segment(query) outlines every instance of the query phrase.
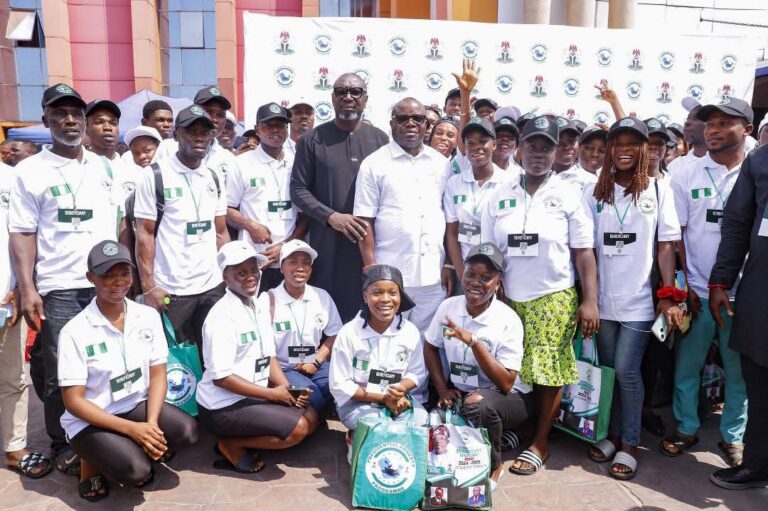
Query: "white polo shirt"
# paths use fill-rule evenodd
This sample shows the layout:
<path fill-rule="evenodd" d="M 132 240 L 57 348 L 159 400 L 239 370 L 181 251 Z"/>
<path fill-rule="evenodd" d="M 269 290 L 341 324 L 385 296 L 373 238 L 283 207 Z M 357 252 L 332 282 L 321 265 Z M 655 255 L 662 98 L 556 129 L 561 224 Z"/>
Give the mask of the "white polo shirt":
<path fill-rule="evenodd" d="M 283 145 L 283 150 L 286 156 L 292 160 L 295 158 L 296 150 L 296 143 L 291 139 L 289 135 Z"/>
<path fill-rule="evenodd" d="M 356 216 L 374 218 L 376 263 L 396 266 L 402 273 L 405 287 L 418 287 L 439 284 L 444 257 L 444 245 L 445 219 L 442 207 L 442 199 L 445 187 L 444 172 L 446 158 L 432 148 L 423 145 L 419 154 L 414 157 L 405 152 L 397 143 L 391 142 L 365 158 L 361 164 L 356 183 L 354 210 Z"/>
<path fill-rule="evenodd" d="M 231 405 L 247 397 L 214 385 L 214 381 L 236 374 L 249 382 L 266 387 L 268 383 L 270 357 L 275 356 L 275 349 L 270 322 L 269 309 L 259 306 L 256 300 L 251 299 L 255 312 L 244 304 L 239 297 L 227 289 L 224 296 L 212 307 L 203 325 L 203 352 L 205 371 L 197 389 L 196 399 L 199 404 L 209 410 L 217 410 Z"/>
<path fill-rule="evenodd" d="M 445 336 L 447 329 L 443 324 L 444 318 L 448 317 L 463 328 L 475 334 L 483 345 L 502 366 L 508 370 L 519 371 L 522 362 L 524 329 L 520 319 L 510 307 L 493 298 L 490 307 L 474 319 L 467 311 L 465 296 L 455 296 L 444 300 L 438 308 L 428 329 L 425 333 L 425 338 L 428 343 L 438 348 L 445 349 L 451 381 L 456 388 L 464 392 L 470 392 L 477 389 L 495 388 L 494 384 L 483 371 L 475 359 L 472 349 L 459 340 Z M 531 389 L 525 384 L 519 383 L 519 377 L 514 386 L 523 392 L 527 392 Z"/>
<path fill-rule="evenodd" d="M 593 223 L 582 209 L 580 196 L 575 193 L 572 185 L 550 175 L 532 197 L 526 193 L 519 179 L 507 181 L 492 194 L 483 213 L 481 229 L 483 241 L 490 241 L 496 244 L 505 255 L 504 285 L 507 296 L 513 301 L 524 302 L 573 287 L 575 282 L 575 274 L 571 261 L 571 249 L 593 248 Z"/>
<path fill-rule="evenodd" d="M 214 138 L 205 157 L 203 162 L 218 173 L 222 182 L 222 188 L 226 181 L 228 173 L 236 167 L 235 155 L 230 151 L 219 144 L 218 140 Z M 174 157 L 178 151 L 178 142 L 171 138 L 160 142 L 153 159 L 154 163 L 169 158 Z"/>
<path fill-rule="evenodd" d="M 658 242 L 671 242 L 681 240 L 680 229 L 668 180 L 658 180 L 658 201 L 653 177 L 647 189 L 643 191 L 635 204 L 631 196 L 624 196 L 625 189 L 618 184 L 614 186 L 615 206 L 597 202 L 593 195 L 594 185 L 588 186 L 584 194 L 584 209 L 592 216 L 594 223 L 594 239 L 598 269 L 598 306 L 601 319 L 617 321 L 649 321 L 655 318 L 650 279 L 654 256 L 654 236 L 658 227 Z M 623 248 L 617 243 L 623 238 Z M 623 224 L 618 220 L 624 215 Z"/>
<path fill-rule="evenodd" d="M 597 183 L 597 176 L 585 170 L 579 164 L 575 164 L 568 169 L 557 174 L 556 177 L 564 181 L 577 187 L 580 196 L 588 184 L 593 184 Z"/>
<path fill-rule="evenodd" d="M 487 203 L 489 196 L 504 182 L 510 179 L 510 174 L 494 165 L 493 175 L 480 187 L 475 178 L 472 168 L 465 170 L 460 174 L 451 176 L 448 180 L 443 197 L 443 206 L 446 223 L 458 223 L 459 241 L 463 258 L 465 258 L 471 247 L 480 243 L 481 237 L 480 229 L 481 225 L 481 213 Z"/>
<path fill-rule="evenodd" d="M 686 250 L 687 276 L 689 286 L 702 298 L 708 298 L 708 282 L 715 260 L 721 237 L 720 226 L 725 205 L 740 172 L 740 166 L 729 170 L 724 166 L 715 162 L 708 154 L 695 161 L 692 165 L 681 168 L 671 177 L 671 185 L 680 226 L 685 227 L 683 234 Z M 732 300 L 735 296 L 737 285 L 734 285 L 728 293 Z"/>
<path fill-rule="evenodd" d="M 674 174 L 678 170 L 686 167 L 690 165 L 701 158 L 696 156 L 695 155 L 692 147 L 686 155 L 680 156 L 671 161 L 667 167 L 667 169 L 670 175 Z"/>
<path fill-rule="evenodd" d="M 86 278 L 88 252 L 93 246 L 102 240 L 116 240 L 119 197 L 106 171 L 102 158 L 84 149 L 82 161 L 62 157 L 51 152 L 48 145 L 41 152 L 20 162 L 16 167 L 16 177 L 10 195 L 9 232 L 36 233 L 37 257 L 35 268 L 37 289 L 42 296 L 53 290 L 64 290 L 94 287 Z"/>
<path fill-rule="evenodd" d="M 88 306 L 65 325 L 59 336 L 58 357 L 58 378 L 60 387 L 85 386 L 85 398 L 108 413 L 116 415 L 128 412 L 146 399 L 150 381 L 150 367 L 166 363 L 168 355 L 167 343 L 159 314 L 152 308 L 126 299 L 126 317 L 123 332 L 118 331 L 99 309 L 94 298 Z M 60 422 L 70 440 L 89 424 L 65 410 Z M 130 388 L 113 392 L 114 380 L 140 368 L 140 373 L 134 372 L 130 378 Z"/>
<path fill-rule="evenodd" d="M 397 329 L 400 318 L 396 317 L 386 331 L 381 335 L 368 325 L 363 329 L 364 321 L 359 315 L 344 325 L 338 333 L 332 350 L 329 379 L 331 392 L 338 406 L 342 406 L 349 401 L 359 388 L 366 388 L 370 380 L 376 376 L 376 371 L 383 371 L 399 375 L 401 379 L 407 379 L 415 383 L 417 389 L 427 376 L 423 356 L 423 348 L 421 336 L 417 328 L 409 321 L 403 318 L 401 328 Z"/>
<path fill-rule="evenodd" d="M 9 243 L 8 220 L 10 192 L 15 178 L 14 168 L 5 164 L 0 161 L 0 299 L 4 298 L 8 292 L 16 287 L 16 279 L 14 270 L 11 260 Z M 9 318 L 12 314 L 12 305 L 0 306 L 0 308 L 8 312 Z"/>
<path fill-rule="evenodd" d="M 267 227 L 270 230 L 273 244 L 284 240 L 292 234 L 295 228 L 299 211 L 293 204 L 290 197 L 290 183 L 293 158 L 286 153 L 282 161 L 274 160 L 260 145 L 255 149 L 236 157 L 236 164 L 227 180 L 227 202 L 229 207 L 238 208 L 245 217 Z M 272 244 L 260 244 L 253 242 L 248 231 L 243 228 L 240 232 L 240 239 L 250 242 L 257 252 L 262 252 Z M 277 263 L 270 267 L 278 268 Z"/>
<path fill-rule="evenodd" d="M 222 282 L 221 273 L 217 264 L 216 217 L 224 217 L 226 213 L 225 191 L 221 182 L 220 196 L 217 196 L 217 188 L 210 169 L 203 163 L 196 169 L 187 168 L 175 155 L 158 162 L 163 176 L 165 208 L 155 242 L 154 277 L 157 285 L 174 295 L 191 295 L 206 292 Z M 157 215 L 154 174 L 148 171 L 136 190 L 135 218 L 156 221 Z"/>
<path fill-rule="evenodd" d="M 300 299 L 295 299 L 285 291 L 285 281 L 267 293 L 262 293 L 258 299 L 259 309 L 270 310 L 270 301 L 269 292 L 273 293 L 275 305 L 272 321 L 273 334 L 277 357 L 283 368 L 300 362 L 297 358 L 300 352 L 289 353 L 289 347 L 293 348 L 297 347 L 312 348 L 306 354 L 308 363 L 313 363 L 315 354 L 324 336 L 330 337 L 335 336 L 342 327 L 342 323 L 336 306 L 329 294 L 325 290 L 306 284 L 304 294 Z"/>

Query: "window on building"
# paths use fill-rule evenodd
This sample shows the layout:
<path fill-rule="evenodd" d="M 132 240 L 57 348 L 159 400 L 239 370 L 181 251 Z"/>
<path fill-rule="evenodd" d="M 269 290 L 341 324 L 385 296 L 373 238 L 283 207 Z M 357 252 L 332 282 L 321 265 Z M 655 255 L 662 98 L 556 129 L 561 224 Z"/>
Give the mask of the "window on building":
<path fill-rule="evenodd" d="M 45 47 L 45 40 L 40 19 L 36 11 L 11 10 L 9 14 L 5 37 L 7 39 L 16 41 L 16 46 L 21 47 L 41 48 Z"/>
<path fill-rule="evenodd" d="M 377 15 L 379 0 L 320 0 L 320 15 L 327 17 L 376 17 Z M 389 0 L 384 0 L 385 4 L 389 4 Z"/>
<path fill-rule="evenodd" d="M 7 25 L 4 27 L 6 39 L 14 41 L 13 50 L 13 56 L 15 67 L 15 86 L 18 111 L 18 121 L 39 121 L 42 114 L 40 99 L 44 90 L 48 85 L 47 61 L 45 46 L 45 37 L 42 24 L 42 0 L 11 0 L 5 4 L 10 8 Z"/>

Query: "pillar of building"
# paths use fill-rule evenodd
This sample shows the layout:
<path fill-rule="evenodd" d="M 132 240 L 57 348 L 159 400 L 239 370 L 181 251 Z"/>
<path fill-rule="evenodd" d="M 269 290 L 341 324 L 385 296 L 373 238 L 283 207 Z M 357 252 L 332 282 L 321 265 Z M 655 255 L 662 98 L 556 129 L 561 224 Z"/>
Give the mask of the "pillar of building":
<path fill-rule="evenodd" d="M 133 43 L 133 59 L 135 90 L 147 89 L 157 93 L 162 93 L 162 69 L 160 47 L 161 49 L 158 19 L 157 0 L 131 0 L 131 27 Z"/>
<path fill-rule="evenodd" d="M 524 0 L 524 23 L 529 24 L 549 24 L 550 20 L 550 10 L 551 4 L 550 0 Z"/>
<path fill-rule="evenodd" d="M 608 23 L 608 28 L 634 28 L 635 26 L 637 0 L 609 0 Z"/>
<path fill-rule="evenodd" d="M 431 0 L 430 5 L 430 14 L 432 19 L 439 20 L 448 20 L 452 19 L 451 15 L 452 5 L 452 0 Z"/>
<path fill-rule="evenodd" d="M 216 0 L 215 7 L 216 31 L 216 54 L 218 85 L 224 95 L 231 101 L 233 112 L 239 112 L 238 73 L 237 53 L 236 6 L 235 0 Z"/>
<path fill-rule="evenodd" d="M 319 0 L 302 0 L 302 17 L 319 17 L 320 13 Z"/>
<path fill-rule="evenodd" d="M 46 50 L 49 84 L 62 83 L 73 84 L 73 76 L 69 22 L 69 18 L 67 0 L 42 0 L 43 26 L 46 42 Z"/>
<path fill-rule="evenodd" d="M 596 0 L 569 0 L 567 3 L 567 23 L 569 26 L 588 27 L 594 27 L 595 23 L 595 18 Z"/>

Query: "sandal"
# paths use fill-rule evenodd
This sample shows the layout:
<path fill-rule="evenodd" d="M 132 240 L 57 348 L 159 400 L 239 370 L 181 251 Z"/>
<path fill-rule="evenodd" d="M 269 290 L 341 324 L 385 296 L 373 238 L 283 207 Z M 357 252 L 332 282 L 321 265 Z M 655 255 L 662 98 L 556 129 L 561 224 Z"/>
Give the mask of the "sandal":
<path fill-rule="evenodd" d="M 614 456 L 613 462 L 609 471 L 611 476 L 620 480 L 630 480 L 635 477 L 637 468 L 637 460 L 630 454 L 624 451 L 620 451 Z M 629 472 L 617 472 L 613 469 L 619 465 L 624 466 L 630 470 Z"/>
<path fill-rule="evenodd" d="M 516 449 L 520 445 L 520 441 L 518 436 L 515 432 L 511 430 L 507 430 L 502 433 L 501 438 L 500 446 L 502 451 L 510 451 Z"/>
<path fill-rule="evenodd" d="M 509 472 L 519 475 L 532 475 L 537 473 L 541 469 L 548 458 L 549 454 L 543 459 L 534 452 L 529 449 L 526 449 L 512 462 L 517 461 L 526 463 L 531 467 L 529 468 L 516 467 L 512 464 L 509 468 Z"/>
<path fill-rule="evenodd" d="M 659 446 L 660 452 L 669 457 L 678 457 L 684 454 L 686 450 L 698 444 L 699 440 L 698 436 L 690 436 L 682 435 L 678 433 L 674 433 L 674 434 L 663 439 Z M 674 447 L 677 451 L 671 451 L 667 446 L 668 443 L 670 447 Z"/>
<path fill-rule="evenodd" d="M 31 479 L 38 479 L 43 477 L 51 472 L 53 468 L 53 463 L 49 458 L 38 452 L 30 452 L 22 457 L 16 464 L 7 464 L 7 468 L 18 472 Z M 44 468 L 37 473 L 33 470 L 43 464 Z"/>
<path fill-rule="evenodd" d="M 591 460 L 598 463 L 604 463 L 609 461 L 613 458 L 616 453 L 617 449 L 615 445 L 610 439 L 604 439 L 599 442 L 591 447 L 588 455 Z M 595 449 L 601 453 L 602 457 L 595 456 L 592 449 Z"/>
<path fill-rule="evenodd" d="M 160 457 L 159 457 L 157 461 L 161 463 L 169 463 L 174 457 L 176 453 L 174 452 L 169 449 Z"/>
<path fill-rule="evenodd" d="M 231 470 L 240 473 L 250 474 L 262 471 L 266 466 L 264 462 L 260 460 L 257 456 L 247 452 L 243 457 L 238 460 L 235 465 L 226 458 L 214 461 L 213 466 L 214 468 L 222 470 Z"/>
<path fill-rule="evenodd" d="M 56 456 L 56 468 L 66 475 L 79 476 L 80 472 L 80 458 L 70 447 Z"/>
<path fill-rule="evenodd" d="M 730 467 L 737 467 L 741 466 L 743 459 L 744 444 L 728 444 L 723 441 L 719 441 L 718 444 L 719 449 L 724 453 L 726 460 Z"/>
<path fill-rule="evenodd" d="M 107 482 L 101 475 L 97 475 L 79 483 L 78 490 L 80 497 L 90 502 L 97 502 L 107 497 L 109 493 L 109 488 Z M 88 493 L 92 493 L 92 495 L 87 495 Z M 99 492 L 103 489 L 103 493 Z"/>

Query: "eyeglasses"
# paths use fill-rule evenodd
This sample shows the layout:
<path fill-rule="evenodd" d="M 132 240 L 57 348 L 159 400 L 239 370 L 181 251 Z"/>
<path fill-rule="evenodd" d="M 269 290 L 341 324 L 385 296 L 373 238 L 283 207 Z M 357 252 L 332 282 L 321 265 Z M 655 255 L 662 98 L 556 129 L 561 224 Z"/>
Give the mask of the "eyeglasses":
<path fill-rule="evenodd" d="M 353 99 L 358 99 L 363 96 L 366 92 L 365 88 L 359 87 L 353 87 L 349 88 L 345 87 L 337 87 L 333 89 L 333 92 L 336 97 L 341 99 L 346 97 L 348 93 Z"/>
<path fill-rule="evenodd" d="M 404 114 L 396 114 L 391 117 L 399 124 L 405 124 L 411 120 L 412 120 L 417 124 L 422 124 L 427 121 L 427 117 L 425 115 L 417 114 L 412 115 Z"/>

